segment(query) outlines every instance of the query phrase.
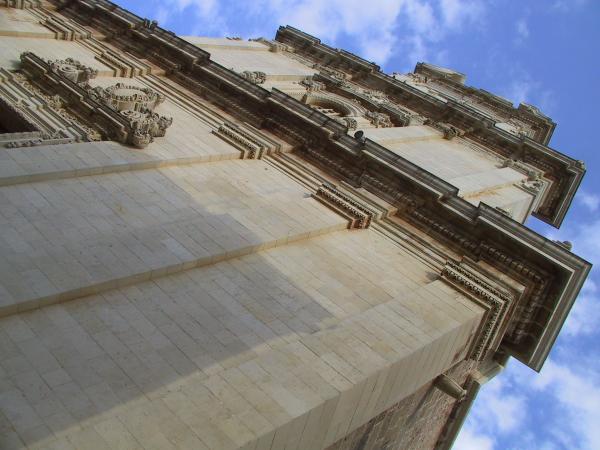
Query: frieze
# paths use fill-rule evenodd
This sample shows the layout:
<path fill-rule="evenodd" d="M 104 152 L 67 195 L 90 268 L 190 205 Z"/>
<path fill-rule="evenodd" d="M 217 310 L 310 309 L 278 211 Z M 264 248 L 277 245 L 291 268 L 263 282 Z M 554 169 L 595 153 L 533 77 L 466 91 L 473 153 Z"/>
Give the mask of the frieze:
<path fill-rule="evenodd" d="M 40 8 L 42 5 L 41 0 L 4 0 L 4 6 L 19 9 L 29 9 Z"/>

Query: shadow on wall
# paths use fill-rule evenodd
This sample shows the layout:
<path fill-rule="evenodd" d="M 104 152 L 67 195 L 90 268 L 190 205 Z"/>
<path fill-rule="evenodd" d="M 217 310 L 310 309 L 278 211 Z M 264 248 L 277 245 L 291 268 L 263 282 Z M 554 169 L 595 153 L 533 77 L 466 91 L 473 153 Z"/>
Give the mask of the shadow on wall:
<path fill-rule="evenodd" d="M 152 435 L 153 430 L 143 429 L 140 416 L 160 429 L 175 417 L 169 410 L 177 409 L 181 396 L 195 403 L 212 396 L 204 382 L 214 390 L 230 375 L 248 379 L 245 373 L 233 368 L 247 363 L 249 373 L 257 370 L 250 361 L 261 353 L 287 344 L 316 331 L 324 324 L 331 324 L 332 315 L 306 291 L 259 253 L 249 255 L 139 283 L 134 285 L 0 319 L 0 448 L 38 444 L 57 436 L 77 432 L 81 425 L 116 426 L 110 419 L 116 415 L 135 436 Z M 244 236 L 246 243 L 262 240 L 228 214 L 212 214 L 185 192 L 183 179 L 168 176 L 168 170 L 160 170 L 162 189 L 177 192 L 177 202 L 168 206 L 168 219 L 154 223 L 127 219 L 127 206 L 122 213 L 107 210 L 105 220 L 115 224 L 116 233 L 133 233 L 140 244 L 165 252 L 165 261 L 172 255 L 162 243 L 165 227 L 178 225 L 192 238 L 221 232 L 234 239 Z M 88 199 L 90 205 L 118 203 L 121 196 L 138 195 L 143 184 L 132 185 L 131 190 L 108 193 L 101 185 L 114 182 L 114 177 L 143 177 L 142 172 L 91 177 L 96 183 L 95 197 Z M 72 236 L 85 242 L 98 241 L 98 247 L 81 246 L 81 251 L 101 251 L 103 233 L 98 231 L 92 236 Z M 265 394 L 264 402 L 271 411 L 267 418 L 281 422 L 285 413 Z M 204 425 L 218 429 L 218 422 L 228 415 L 225 408 L 217 409 L 211 414 L 215 422 Z M 142 194 L 149 211 L 158 206 L 153 201 L 157 194 L 150 189 Z M 56 187 L 79 183 L 80 179 L 44 183 Z M 241 433 L 249 434 L 245 424 L 237 423 Z M 185 436 L 164 436 L 176 442 Z M 261 373 L 265 380 L 275 374 Z M 215 374 L 224 375 L 208 381 Z M 54 211 L 58 215 L 67 211 Z"/>

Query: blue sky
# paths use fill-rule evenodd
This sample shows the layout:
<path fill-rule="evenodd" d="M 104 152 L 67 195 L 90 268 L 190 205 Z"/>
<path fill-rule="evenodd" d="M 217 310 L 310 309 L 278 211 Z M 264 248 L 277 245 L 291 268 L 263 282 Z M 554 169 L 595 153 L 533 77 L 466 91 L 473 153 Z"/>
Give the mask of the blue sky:
<path fill-rule="evenodd" d="M 600 125 L 596 107 L 600 102 L 600 0 L 249 0 L 228 1 L 206 0 L 117 0 L 119 4 L 142 16 L 158 20 L 160 25 L 181 35 L 260 37 L 273 37 L 279 25 L 293 25 L 320 38 L 328 44 L 354 52 L 379 64 L 386 73 L 411 71 L 418 60 L 446 66 L 467 74 L 467 83 L 501 95 L 517 103 L 524 101 L 538 106 L 558 123 L 550 146 L 587 163 L 588 173 L 561 230 L 555 230 L 532 218 L 528 224 L 547 237 L 573 241 L 575 251 L 593 263 L 600 263 L 600 154 L 595 150 Z M 599 268 L 593 271 L 540 375 L 513 360 L 507 370 L 483 388 L 455 447 L 460 450 L 523 449 L 600 449 L 600 279 Z"/>

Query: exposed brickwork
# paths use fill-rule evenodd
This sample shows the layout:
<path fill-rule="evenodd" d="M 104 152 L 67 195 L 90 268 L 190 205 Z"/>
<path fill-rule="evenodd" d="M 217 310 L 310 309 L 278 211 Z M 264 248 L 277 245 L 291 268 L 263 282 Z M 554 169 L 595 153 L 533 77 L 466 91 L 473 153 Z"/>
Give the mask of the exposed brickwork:
<path fill-rule="evenodd" d="M 434 387 L 430 382 L 418 390 L 413 394 L 377 416 L 328 448 L 327 450 L 367 450 L 416 449 L 420 450 L 433 449 L 444 426 L 455 404 L 455 400 Z M 458 381 L 463 383 L 473 366 L 472 362 L 464 362 L 456 366 L 449 374 Z"/>

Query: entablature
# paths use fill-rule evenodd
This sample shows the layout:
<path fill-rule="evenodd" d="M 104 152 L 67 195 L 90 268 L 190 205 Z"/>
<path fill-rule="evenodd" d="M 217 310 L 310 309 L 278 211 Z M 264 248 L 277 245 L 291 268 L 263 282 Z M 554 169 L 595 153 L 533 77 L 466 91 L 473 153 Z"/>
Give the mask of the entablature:
<path fill-rule="evenodd" d="M 397 215 L 434 241 L 451 249 L 457 255 L 486 263 L 527 287 L 514 306 L 515 312 L 499 345 L 536 370 L 540 369 L 590 268 L 589 264 L 563 247 L 540 236 L 491 207 L 481 204 L 477 207 L 459 197 L 457 188 L 369 139 L 357 139 L 347 134 L 347 126 L 276 89 L 269 91 L 211 60 L 209 54 L 151 23 L 127 12 L 108 1 L 77 0 L 63 6 L 63 13 L 74 15 L 87 24 L 108 30 L 112 45 L 154 62 L 165 69 L 168 77 L 257 128 L 266 130 L 295 145 L 297 154 L 338 180 L 382 198 L 397 209 Z M 309 54 L 319 52 L 320 63 L 349 73 L 352 81 L 359 81 L 368 88 L 380 91 L 394 101 L 432 120 L 447 123 L 466 133 L 462 138 L 486 143 L 486 147 L 504 156 L 526 161 L 557 181 L 552 203 L 545 206 L 543 218 L 559 223 L 572 197 L 585 170 L 575 161 L 527 138 L 521 139 L 494 127 L 492 121 L 471 108 L 451 100 L 443 101 L 396 80 L 380 72 L 379 67 L 345 52 L 322 46 L 318 40 L 288 27 L 279 30 L 278 39 L 286 43 L 295 42 L 294 51 Z M 335 203 L 356 219 L 357 227 L 371 221 L 345 197 L 324 188 L 319 195 Z"/>
<path fill-rule="evenodd" d="M 377 65 L 365 61 L 357 57 L 350 58 L 347 52 L 339 51 L 323 44 L 317 39 L 289 26 L 279 28 L 276 39 L 293 48 L 294 52 L 332 69 L 347 72 L 352 79 L 371 89 L 378 90 L 385 94 L 395 103 L 410 109 L 431 120 L 449 123 L 462 130 L 469 130 L 468 138 L 487 146 L 493 151 L 506 158 L 516 155 L 523 160 L 543 170 L 545 177 L 553 181 L 550 191 L 534 213 L 535 216 L 548 223 L 557 227 L 561 224 L 585 172 L 583 163 L 568 157 L 527 136 L 519 136 L 495 126 L 498 121 L 467 104 L 451 98 L 445 98 L 433 95 L 383 73 Z M 535 121 L 549 122 L 546 117 L 525 105 L 521 105 L 517 111 L 511 106 L 511 113 Z M 498 100 L 492 100 L 490 95 L 471 88 L 463 88 L 469 89 L 498 108 L 504 108 L 508 111 L 508 106 Z M 461 84 L 452 77 L 445 79 L 445 83 Z"/>

